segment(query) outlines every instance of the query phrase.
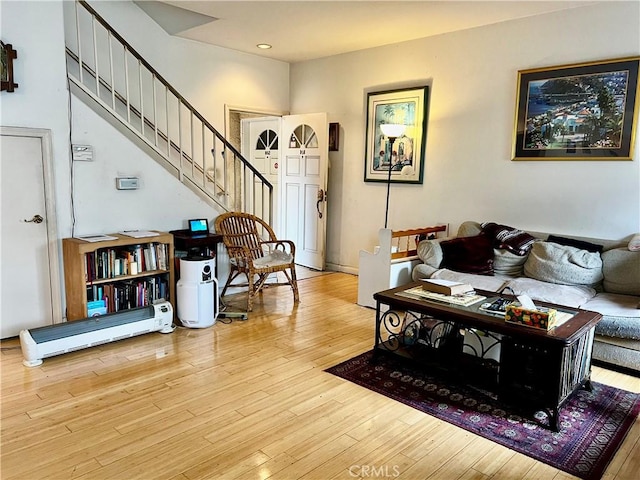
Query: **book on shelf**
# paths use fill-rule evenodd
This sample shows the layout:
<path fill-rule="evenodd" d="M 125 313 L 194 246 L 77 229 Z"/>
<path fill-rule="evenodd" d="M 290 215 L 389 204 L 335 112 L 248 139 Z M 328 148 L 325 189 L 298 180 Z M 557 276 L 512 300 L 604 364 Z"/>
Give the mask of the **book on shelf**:
<path fill-rule="evenodd" d="M 473 292 L 474 288 L 469 284 L 453 281 L 441 279 L 424 279 L 422 282 L 422 288 L 427 291 L 444 294 L 449 296 L 463 294 Z"/>
<path fill-rule="evenodd" d="M 452 295 L 447 295 L 435 292 L 428 291 L 423 289 L 422 286 L 417 286 L 398 293 L 398 295 L 414 298 L 446 303 L 462 306 L 470 306 L 483 300 L 487 297 L 473 293 L 467 293 Z"/>

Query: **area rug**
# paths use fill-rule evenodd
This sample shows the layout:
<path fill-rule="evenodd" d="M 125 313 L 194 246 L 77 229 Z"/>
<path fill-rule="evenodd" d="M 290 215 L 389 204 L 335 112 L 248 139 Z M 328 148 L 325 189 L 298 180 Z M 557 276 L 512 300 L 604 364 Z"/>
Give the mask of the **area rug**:
<path fill-rule="evenodd" d="M 590 480 L 600 478 L 640 412 L 640 395 L 605 385 L 593 382 L 593 391 L 580 390 L 567 401 L 560 412 L 560 432 L 555 432 L 545 427 L 548 421 L 546 413 L 538 412 L 530 418 L 519 416 L 508 406 L 502 404 L 493 396 L 479 390 L 461 385 L 454 385 L 439 378 L 428 374 L 409 362 L 386 354 L 379 355 L 371 362 L 373 352 L 367 352 L 326 370 L 328 372 L 379 393 L 495 442 L 582 479 Z"/>

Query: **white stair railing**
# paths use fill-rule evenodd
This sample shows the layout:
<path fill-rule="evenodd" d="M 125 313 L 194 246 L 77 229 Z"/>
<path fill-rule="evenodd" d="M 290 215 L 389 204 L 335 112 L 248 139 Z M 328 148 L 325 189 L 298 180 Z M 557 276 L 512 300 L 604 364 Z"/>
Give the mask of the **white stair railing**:
<path fill-rule="evenodd" d="M 69 79 L 75 87 L 115 118 L 132 134 L 150 148 L 163 165 L 184 183 L 211 200 L 224 210 L 245 211 L 259 216 L 269 223 L 273 222 L 273 186 L 181 95 L 94 10 L 84 1 L 78 1 L 65 11 L 67 67 Z M 67 8 L 72 2 L 65 2 Z"/>

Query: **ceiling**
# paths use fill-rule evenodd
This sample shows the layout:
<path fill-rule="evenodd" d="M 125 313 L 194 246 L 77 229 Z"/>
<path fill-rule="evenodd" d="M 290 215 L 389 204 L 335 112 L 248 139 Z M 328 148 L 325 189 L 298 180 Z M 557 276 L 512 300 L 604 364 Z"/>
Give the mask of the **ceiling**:
<path fill-rule="evenodd" d="M 515 19 L 575 8 L 604 1 L 577 1 L 567 0 L 545 1 L 483 1 L 479 0 L 461 1 L 450 0 L 428 1 L 370 1 L 362 0 L 340 1 L 317 0 L 279 1 L 262 0 L 246 1 L 242 0 L 228 1 L 193 0 L 163 1 L 142 0 L 135 2 L 169 34 L 260 56 L 292 63 L 340 54 L 353 51 L 497 23 Z M 260 43 L 270 44 L 273 48 L 262 51 L 255 46 Z"/>

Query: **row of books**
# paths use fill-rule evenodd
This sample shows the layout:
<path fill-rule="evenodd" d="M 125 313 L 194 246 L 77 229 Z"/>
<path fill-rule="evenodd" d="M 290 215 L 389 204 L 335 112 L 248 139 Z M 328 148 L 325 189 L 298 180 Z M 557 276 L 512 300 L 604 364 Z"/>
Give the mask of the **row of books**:
<path fill-rule="evenodd" d="M 103 301 L 106 308 L 106 313 L 110 313 L 137 307 L 148 306 L 161 299 L 169 299 L 169 288 L 168 279 L 159 276 L 142 279 L 118 282 L 108 284 L 87 286 L 87 301 L 88 307 L 87 316 L 91 316 L 91 309 L 97 306 L 97 302 Z"/>
<path fill-rule="evenodd" d="M 152 243 L 144 245 L 138 245 L 120 248 L 99 249 L 94 252 L 90 252 L 85 255 L 85 278 L 87 282 L 99 279 L 105 279 L 157 270 L 166 270 L 168 263 L 168 245 L 160 243 Z"/>

